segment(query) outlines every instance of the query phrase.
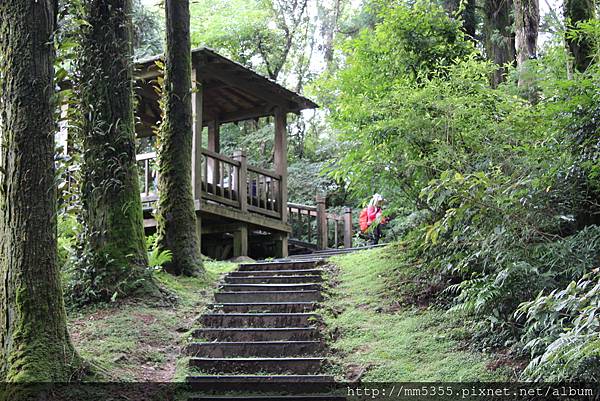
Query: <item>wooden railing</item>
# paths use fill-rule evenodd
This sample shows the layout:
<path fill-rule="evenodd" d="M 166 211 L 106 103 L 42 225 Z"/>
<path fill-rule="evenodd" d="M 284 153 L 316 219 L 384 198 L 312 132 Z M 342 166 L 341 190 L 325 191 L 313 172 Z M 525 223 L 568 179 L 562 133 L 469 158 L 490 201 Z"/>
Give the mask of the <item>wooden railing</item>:
<path fill-rule="evenodd" d="M 202 162 L 202 182 L 201 186 L 202 190 L 201 198 L 236 208 L 240 208 L 241 198 L 240 200 L 239 182 L 241 162 L 234 159 L 218 153 L 203 149 L 202 152 L 203 157 Z"/>
<path fill-rule="evenodd" d="M 141 183 L 140 187 L 141 193 L 142 203 L 150 203 L 155 201 L 158 199 L 157 182 L 158 174 L 157 176 L 156 161 L 156 152 L 145 153 L 137 155 L 136 158 L 141 178 Z"/>
<path fill-rule="evenodd" d="M 247 170 L 248 194 L 248 203 L 247 207 L 250 211 L 267 215 L 273 217 L 280 218 L 281 214 L 281 176 L 269 171 L 255 167 L 248 166 Z"/>
<path fill-rule="evenodd" d="M 246 211 L 280 219 L 282 218 L 282 201 L 281 176 L 269 170 L 247 165 L 246 154 L 240 151 L 236 152 L 233 158 L 206 149 L 202 149 L 200 197 L 204 200 Z M 156 152 L 137 155 L 137 159 L 141 180 L 141 195 L 143 203 L 151 203 L 158 199 L 157 183 Z"/>
<path fill-rule="evenodd" d="M 305 243 L 314 245 L 317 249 L 338 248 L 352 248 L 353 229 L 352 222 L 352 210 L 346 207 L 342 215 L 331 213 L 326 210 L 326 201 L 325 197 L 317 196 L 316 201 L 316 206 L 304 205 L 292 203 L 288 203 L 288 208 L 289 222 L 292 227 L 292 231 L 291 238 Z"/>

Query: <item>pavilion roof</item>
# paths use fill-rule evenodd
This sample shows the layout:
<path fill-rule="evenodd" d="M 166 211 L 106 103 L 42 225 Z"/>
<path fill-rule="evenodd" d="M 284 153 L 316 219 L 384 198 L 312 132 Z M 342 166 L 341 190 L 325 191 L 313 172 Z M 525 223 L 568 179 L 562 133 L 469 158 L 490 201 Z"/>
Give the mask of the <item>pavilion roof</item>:
<path fill-rule="evenodd" d="M 202 47 L 192 50 L 192 66 L 197 72 L 199 77 L 202 81 L 203 95 L 203 124 L 216 120 L 221 123 L 243 121 L 273 115 L 275 108 L 280 107 L 287 112 L 299 114 L 301 110 L 318 108 L 318 105 L 309 99 L 285 88 L 274 81 L 259 74 L 246 67 L 223 56 L 210 49 Z M 163 55 L 136 61 L 136 93 L 140 99 L 138 110 L 138 116 L 143 127 L 146 131 L 160 120 L 160 111 L 157 92 L 155 88 L 157 78 L 163 74 L 157 64 Z"/>

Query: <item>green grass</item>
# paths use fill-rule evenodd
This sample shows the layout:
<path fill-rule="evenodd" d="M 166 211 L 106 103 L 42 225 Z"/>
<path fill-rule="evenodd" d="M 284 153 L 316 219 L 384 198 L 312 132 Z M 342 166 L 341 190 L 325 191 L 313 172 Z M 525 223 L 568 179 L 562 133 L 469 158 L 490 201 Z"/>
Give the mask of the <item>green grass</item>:
<path fill-rule="evenodd" d="M 156 279 L 164 290 L 169 293 L 169 300 L 161 303 L 136 301 L 128 301 L 69 312 L 69 328 L 74 345 L 82 357 L 93 366 L 95 374 L 90 380 L 97 381 L 154 381 L 158 382 L 181 381 L 185 377 L 187 364 L 181 363 L 182 358 L 181 351 L 188 340 L 189 332 L 205 305 L 211 302 L 216 283 L 223 273 L 233 270 L 237 265 L 225 262 L 205 262 L 206 274 L 202 277 L 176 277 L 162 272 L 154 274 Z"/>
<path fill-rule="evenodd" d="M 331 345 L 335 354 L 333 360 L 337 367 L 333 372 L 352 380 L 358 376 L 364 381 L 442 381 L 446 382 L 471 381 L 504 381 L 510 379 L 507 369 L 490 370 L 487 366 L 493 366 L 494 356 L 467 350 L 464 342 L 470 335 L 469 329 L 455 316 L 434 308 L 419 308 L 408 306 L 404 299 L 414 291 L 415 286 L 410 284 L 410 278 L 416 276 L 410 266 L 406 266 L 397 245 L 336 257 L 331 260 L 338 268 L 332 277 L 337 283 L 330 291 L 330 295 L 325 304 L 324 318 L 333 339 Z"/>

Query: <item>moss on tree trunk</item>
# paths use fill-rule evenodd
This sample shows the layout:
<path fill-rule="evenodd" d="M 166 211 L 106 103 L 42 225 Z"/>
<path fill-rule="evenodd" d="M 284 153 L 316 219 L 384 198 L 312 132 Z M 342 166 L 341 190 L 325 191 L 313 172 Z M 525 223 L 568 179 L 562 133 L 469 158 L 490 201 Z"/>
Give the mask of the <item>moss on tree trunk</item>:
<path fill-rule="evenodd" d="M 484 22 L 484 42 L 486 51 L 488 58 L 498 66 L 491 79 L 492 86 L 496 87 L 505 80 L 507 71 L 505 65 L 509 63 L 514 63 L 516 57 L 515 40 L 515 35 L 513 27 L 513 0 L 485 0 L 484 11 L 485 15 Z"/>
<path fill-rule="evenodd" d="M 83 209 L 83 251 L 73 296 L 84 302 L 108 300 L 115 294 L 120 297 L 150 293 L 155 293 L 157 289 L 148 270 L 138 172 L 136 161 L 134 117 L 133 113 L 131 0 L 85 0 L 83 4 L 84 18 L 87 22 L 80 35 L 81 55 L 78 61 L 79 76 L 77 89 L 81 105 L 81 129 L 83 149 L 82 181 L 81 190 Z"/>
<path fill-rule="evenodd" d="M 190 23 L 189 4 L 188 0 L 165 0 L 166 20 L 166 39 L 165 74 L 163 90 L 164 94 L 164 120 L 160 128 L 159 165 L 159 190 L 160 196 L 157 220 L 158 224 L 158 243 L 160 248 L 170 250 L 173 255 L 172 262 L 165 266 L 168 272 L 179 275 L 190 275 L 198 273 L 202 266 L 191 180 L 192 135 L 191 70 Z"/>
<path fill-rule="evenodd" d="M 537 57 L 537 43 L 540 21 L 539 0 L 514 0 L 515 32 L 515 40 L 517 56 L 516 58 L 518 71 L 518 85 L 525 96 L 533 103 L 537 102 L 538 95 L 535 80 L 534 72 L 529 61 Z"/>
<path fill-rule="evenodd" d="M 79 361 L 68 336 L 57 258 L 56 192 L 54 171 L 54 124 L 52 120 L 53 68 L 52 34 L 55 26 L 56 4 L 53 0 L 12 0 L 0 2 L 0 149 L 0 338 L 2 349 L 0 364 L 0 378 L 4 381 L 66 381 L 70 379 L 75 366 Z"/>
<path fill-rule="evenodd" d="M 574 37 L 571 35 L 567 35 L 567 44 L 570 51 L 573 56 L 573 65 L 577 71 L 584 72 L 591 63 L 594 51 L 592 38 L 585 36 Z M 587 21 L 595 18 L 596 14 L 595 9 L 595 4 L 594 0 L 566 0 L 564 5 L 565 15 L 568 30 L 576 29 L 579 22 Z"/>

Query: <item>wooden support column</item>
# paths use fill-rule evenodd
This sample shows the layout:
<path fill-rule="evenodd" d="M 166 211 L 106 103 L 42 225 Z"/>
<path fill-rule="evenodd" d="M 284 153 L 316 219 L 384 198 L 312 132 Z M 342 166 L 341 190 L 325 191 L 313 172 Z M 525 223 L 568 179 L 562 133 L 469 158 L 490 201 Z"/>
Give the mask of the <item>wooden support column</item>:
<path fill-rule="evenodd" d="M 288 234 L 286 233 L 277 232 L 277 233 L 272 234 L 275 242 L 275 258 L 287 258 L 289 254 Z"/>
<path fill-rule="evenodd" d="M 192 101 L 193 123 L 192 159 L 192 187 L 195 201 L 201 199 L 202 177 L 202 140 L 203 118 L 203 96 L 202 83 L 200 79 L 199 72 L 195 67 L 192 71 Z"/>
<path fill-rule="evenodd" d="M 208 137 L 207 146 L 208 150 L 218 153 L 220 152 L 220 126 L 218 120 L 213 120 L 208 123 Z M 213 185 L 219 182 L 219 171 L 220 167 L 218 161 L 210 158 L 208 167 L 211 172 L 212 170 L 212 176 L 211 176 Z"/>
<path fill-rule="evenodd" d="M 288 161 L 287 157 L 288 149 L 287 126 L 287 111 L 278 106 L 275 111 L 275 130 L 274 153 L 274 165 L 276 173 L 281 176 L 279 192 L 279 210 L 281 215 L 281 219 L 285 224 L 288 220 L 288 209 L 287 205 L 288 201 Z M 275 257 L 284 258 L 288 256 L 288 233 L 277 233 L 274 235 L 275 241 L 276 253 Z"/>
<path fill-rule="evenodd" d="M 279 205 L 282 221 L 287 223 L 288 217 L 288 210 L 287 206 L 288 198 L 288 164 L 287 153 L 288 149 L 287 126 L 287 112 L 280 107 L 277 107 L 275 111 L 275 130 L 274 153 L 274 165 L 276 173 L 281 176 L 280 188 Z"/>
<path fill-rule="evenodd" d="M 326 197 L 322 195 L 317 195 L 316 199 L 317 207 L 317 248 L 322 251 L 328 247 L 328 228 L 326 208 Z"/>
<path fill-rule="evenodd" d="M 200 214 L 198 213 L 196 213 L 196 228 L 198 239 L 198 246 L 200 250 L 200 254 L 202 251 L 202 226 L 201 228 L 202 222 L 202 218 Z"/>
<path fill-rule="evenodd" d="M 240 206 L 240 211 L 246 213 L 248 209 L 248 189 L 247 166 L 247 156 L 245 151 L 241 150 L 236 150 L 234 153 L 234 159 L 240 163 L 239 172 L 238 170 L 237 180 L 234 185 L 234 189 L 237 190 Z"/>
<path fill-rule="evenodd" d="M 241 224 L 238 229 L 233 232 L 233 257 L 248 256 L 248 228 L 246 224 Z"/>
<path fill-rule="evenodd" d="M 344 208 L 344 248 L 352 248 L 353 229 L 352 224 L 352 209 L 348 207 Z"/>

